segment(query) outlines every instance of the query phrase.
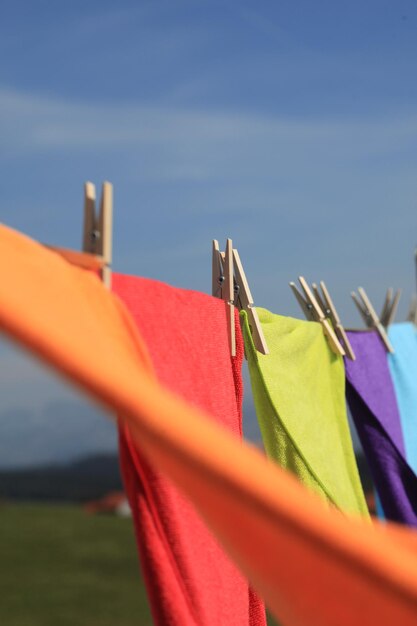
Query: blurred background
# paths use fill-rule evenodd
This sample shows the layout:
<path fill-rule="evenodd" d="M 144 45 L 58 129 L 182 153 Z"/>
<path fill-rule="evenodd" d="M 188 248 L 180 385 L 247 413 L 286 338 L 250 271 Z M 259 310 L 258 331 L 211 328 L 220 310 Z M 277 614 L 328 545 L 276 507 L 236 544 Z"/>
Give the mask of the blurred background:
<path fill-rule="evenodd" d="M 413 255 L 417 236 L 417 81 L 417 6 L 412 0 L 352 0 L 348 3 L 325 0 L 236 1 L 204 0 L 100 1 L 2 0 L 0 7 L 0 221 L 43 242 L 80 249 L 82 226 L 83 182 L 91 179 L 99 188 L 105 179 L 114 184 L 114 262 L 117 271 L 155 278 L 176 286 L 211 292 L 211 240 L 231 237 L 240 253 L 256 304 L 281 314 L 301 316 L 287 283 L 302 274 L 310 280 L 325 280 L 346 326 L 362 325 L 349 295 L 358 285 L 364 286 L 379 311 L 388 286 L 404 289 L 397 319 L 404 319 L 415 284 Z M 84 399 L 2 338 L 0 344 L 0 542 L 5 564 L 0 575 L 0 621 L 11 626 L 61 624 L 150 624 L 136 561 L 136 554 L 118 475 L 116 438 L 113 424 Z M 260 440 L 249 392 L 245 404 L 245 435 L 256 443 Z"/>

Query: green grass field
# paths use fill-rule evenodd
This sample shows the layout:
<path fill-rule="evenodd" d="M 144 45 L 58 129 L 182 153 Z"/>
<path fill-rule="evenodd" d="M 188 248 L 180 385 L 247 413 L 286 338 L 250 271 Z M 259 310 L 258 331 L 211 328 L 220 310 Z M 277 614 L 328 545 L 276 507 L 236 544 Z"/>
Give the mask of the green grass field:
<path fill-rule="evenodd" d="M 0 509 L 0 625 L 13 626 L 152 626 L 152 621 L 138 564 L 131 520 L 108 516 L 91 516 L 74 506 L 4 505 Z M 270 625 L 276 624 L 271 620 Z"/>

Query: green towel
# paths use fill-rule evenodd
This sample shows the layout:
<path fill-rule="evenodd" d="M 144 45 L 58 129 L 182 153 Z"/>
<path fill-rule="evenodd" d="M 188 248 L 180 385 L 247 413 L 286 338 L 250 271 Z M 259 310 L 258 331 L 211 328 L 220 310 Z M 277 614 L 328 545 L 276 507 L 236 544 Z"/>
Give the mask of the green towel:
<path fill-rule="evenodd" d="M 267 455 L 297 476 L 301 482 L 344 512 L 369 515 L 358 472 L 347 417 L 345 399 L 345 380 L 343 359 L 332 352 L 324 335 L 320 324 L 276 315 L 264 309 L 256 308 L 270 353 L 264 356 L 255 350 L 246 313 L 241 313 L 246 353 L 257 415 Z"/>

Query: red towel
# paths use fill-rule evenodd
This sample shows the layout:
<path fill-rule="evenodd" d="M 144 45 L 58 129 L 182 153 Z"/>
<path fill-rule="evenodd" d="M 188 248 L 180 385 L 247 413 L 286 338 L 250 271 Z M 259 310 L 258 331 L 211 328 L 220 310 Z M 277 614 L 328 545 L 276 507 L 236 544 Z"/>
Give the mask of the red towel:
<path fill-rule="evenodd" d="M 120 426 L 120 455 L 123 478 L 133 513 L 137 541 L 154 619 L 157 626 L 266 626 L 264 605 L 249 587 L 247 582 L 226 555 L 191 504 L 168 479 L 148 465 L 138 453 L 131 439 L 127 426 Z M 148 348 L 153 367 L 159 380 L 187 400 L 208 412 L 226 428 L 241 437 L 241 408 L 243 389 L 241 370 L 243 355 L 243 344 L 238 318 L 236 314 L 236 333 L 237 357 L 231 358 L 227 334 L 225 304 L 220 300 L 198 292 L 177 289 L 156 281 L 117 274 L 112 274 L 112 290 L 124 301 L 135 320 Z"/>

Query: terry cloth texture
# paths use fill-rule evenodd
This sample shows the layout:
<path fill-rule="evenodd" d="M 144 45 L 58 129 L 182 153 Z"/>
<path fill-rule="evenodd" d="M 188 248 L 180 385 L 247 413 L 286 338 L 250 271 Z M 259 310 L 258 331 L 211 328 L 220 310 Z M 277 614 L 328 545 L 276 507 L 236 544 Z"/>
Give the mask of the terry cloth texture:
<path fill-rule="evenodd" d="M 386 350 L 377 332 L 361 331 L 348 331 L 348 337 L 356 356 L 356 361 L 345 359 L 345 365 L 347 384 L 346 393 L 352 417 L 371 471 L 385 517 L 390 520 L 417 526 L 417 478 L 405 458 L 405 451 L 396 396 L 389 369 Z"/>
<path fill-rule="evenodd" d="M 112 414 L 124 415 L 136 447 L 154 466 L 168 475 L 197 508 L 226 549 L 285 626 L 364 626 L 369 624 L 415 626 L 417 610 L 417 533 L 388 522 L 382 527 L 356 517 L 344 516 L 304 488 L 288 473 L 266 459 L 256 448 L 241 442 L 204 412 L 163 387 L 150 371 L 145 347 L 133 320 L 120 300 L 91 275 L 69 264 L 53 252 L 4 226 L 0 226 L 0 329 L 102 405 Z"/>
<path fill-rule="evenodd" d="M 293 472 L 303 484 L 319 493 L 323 498 L 345 512 L 369 516 L 358 472 L 345 408 L 345 379 L 342 359 L 332 352 L 323 333 L 320 324 L 276 315 L 264 309 L 257 309 L 270 354 L 264 356 L 255 350 L 246 314 L 242 312 L 245 345 L 256 411 L 267 455 L 276 461 L 280 466 Z"/>
<path fill-rule="evenodd" d="M 216 624 L 264 626 L 266 621 L 263 603 L 249 591 L 248 583 L 227 556 L 192 505 L 165 476 L 148 464 L 135 448 L 127 424 L 119 429 L 122 474 L 133 514 L 138 545 L 155 623 L 161 626 L 209 626 Z M 215 421 L 239 438 L 242 434 L 241 413 L 243 386 L 241 374 L 243 355 L 243 341 L 236 311 L 236 335 L 237 357 L 231 358 L 227 332 L 225 302 L 198 292 L 178 289 L 157 281 L 119 274 L 112 274 L 112 289 L 124 302 L 135 321 L 148 349 L 153 368 L 159 381 L 194 405 L 207 411 Z"/>
<path fill-rule="evenodd" d="M 410 323 L 401 323 L 390 326 L 388 331 L 389 337 L 394 349 L 394 354 L 388 353 L 388 362 L 393 382 L 399 410 L 404 440 L 406 457 L 409 464 L 415 473 L 417 473 L 417 341 L 415 327 Z"/>

